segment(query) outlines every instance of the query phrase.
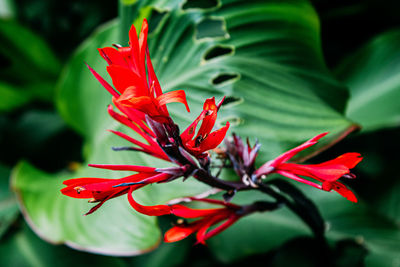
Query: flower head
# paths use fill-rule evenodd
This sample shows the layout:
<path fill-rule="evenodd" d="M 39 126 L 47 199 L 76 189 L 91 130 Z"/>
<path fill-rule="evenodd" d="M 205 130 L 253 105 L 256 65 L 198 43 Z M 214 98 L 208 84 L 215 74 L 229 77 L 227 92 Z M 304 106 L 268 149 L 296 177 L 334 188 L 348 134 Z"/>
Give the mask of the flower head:
<path fill-rule="evenodd" d="M 100 82 L 115 98 L 115 102 L 127 108 L 141 111 L 151 117 L 151 118 L 160 122 L 169 122 L 169 114 L 165 104 L 176 102 L 184 103 L 188 112 L 189 110 L 184 90 L 180 90 L 162 93 L 161 87 L 153 68 L 149 53 L 147 42 L 148 24 L 144 18 L 139 38 L 137 36 L 136 28 L 132 26 L 129 33 L 129 47 L 122 47 L 117 44 L 116 48 L 108 47 L 99 49 L 100 54 L 108 63 L 107 71 L 111 78 L 114 86 L 116 90 L 110 85 L 91 68 L 88 68 Z"/>
<path fill-rule="evenodd" d="M 314 137 L 297 147 L 284 153 L 276 158 L 264 164 L 258 169 L 254 173 L 256 177 L 273 173 L 277 173 L 292 179 L 326 191 L 334 190 L 352 202 L 357 202 L 357 199 L 352 191 L 337 180 L 342 177 L 347 178 L 355 178 L 355 175 L 349 171 L 353 168 L 363 159 L 359 153 L 346 153 L 334 159 L 318 164 L 313 164 L 305 165 L 286 162 L 289 160 L 299 152 L 317 143 L 320 138 L 324 137 L 328 133 L 324 133 Z M 321 185 L 300 177 L 301 176 L 311 178 L 320 182 Z"/>
<path fill-rule="evenodd" d="M 253 147 L 250 144 L 249 139 L 245 142 L 237 135 L 233 133 L 232 139 L 225 139 L 226 150 L 225 153 L 229 158 L 232 163 L 233 168 L 239 177 L 243 177 L 245 175 L 251 175 L 254 171 L 255 167 L 254 166 L 257 155 L 259 150 L 261 146 L 257 140 Z"/>
<path fill-rule="evenodd" d="M 217 117 L 217 113 L 219 108 L 221 104 L 216 105 L 214 97 L 206 100 L 203 106 L 203 110 L 199 116 L 195 120 L 180 136 L 184 147 L 188 151 L 192 154 L 196 156 L 205 156 L 204 152 L 217 147 L 223 140 L 229 127 L 229 122 L 227 122 L 225 126 L 211 133 L 216 121 Z M 200 121 L 202 121 L 200 128 L 195 136 L 197 126 Z"/>

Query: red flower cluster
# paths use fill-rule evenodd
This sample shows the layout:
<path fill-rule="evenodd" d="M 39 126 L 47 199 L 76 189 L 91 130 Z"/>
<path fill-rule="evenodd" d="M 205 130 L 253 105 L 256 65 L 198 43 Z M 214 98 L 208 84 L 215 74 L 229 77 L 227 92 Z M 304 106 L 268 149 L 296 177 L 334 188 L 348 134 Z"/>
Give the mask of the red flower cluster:
<path fill-rule="evenodd" d="M 328 133 L 323 133 L 312 138 L 301 145 L 284 153 L 273 160 L 266 163 L 256 170 L 254 174 L 259 177 L 273 173 L 277 173 L 292 179 L 326 191 L 334 190 L 344 197 L 353 202 L 357 202 L 357 199 L 352 191 L 337 180 L 342 177 L 349 178 L 355 178 L 355 176 L 349 172 L 353 168 L 363 159 L 359 153 L 346 153 L 334 159 L 318 164 L 304 165 L 286 162 L 298 153 L 315 144 Z M 298 176 L 305 176 L 316 180 L 322 183 L 322 185 L 313 182 L 300 177 Z"/>
<path fill-rule="evenodd" d="M 132 171 L 138 173 L 118 179 L 88 178 L 80 178 L 63 181 L 67 187 L 61 190 L 63 194 L 75 198 L 89 198 L 89 202 L 100 202 L 85 214 L 90 214 L 103 205 L 105 201 L 128 193 L 128 199 L 133 208 L 146 215 L 158 216 L 172 213 L 172 207 L 166 205 L 142 206 L 133 199 L 132 192 L 148 184 L 166 182 L 184 175 L 187 169 L 184 163 L 179 162 L 178 157 L 185 158 L 185 151 L 180 152 L 176 144 L 183 143 L 186 150 L 191 154 L 206 156 L 206 151 L 214 148 L 220 144 L 224 138 L 230 124 L 210 134 L 217 117 L 217 112 L 222 102 L 216 106 L 214 98 L 205 100 L 203 112 L 180 137 L 166 107 L 166 103 L 181 102 L 189 109 L 184 91 L 180 90 L 163 94 L 160 85 L 153 68 L 149 54 L 147 43 L 148 24 L 144 19 L 138 40 L 135 26 L 131 27 L 129 34 L 129 47 L 105 48 L 99 49 L 100 54 L 108 63 L 107 71 L 111 77 L 116 90 L 101 77 L 98 73 L 88 66 L 89 69 L 95 77 L 113 96 L 113 103 L 123 114 L 115 112 L 112 106 L 107 107 L 109 114 L 118 122 L 125 125 L 141 136 L 146 142 L 137 140 L 122 132 L 111 130 L 110 131 L 130 142 L 134 146 L 118 148 L 114 150 L 131 150 L 143 152 L 160 159 L 177 163 L 179 167 L 163 169 L 131 165 L 98 165 L 90 164 L 89 166 L 99 168 L 122 171 Z M 202 125 L 196 137 L 192 140 L 198 121 L 202 121 Z"/>
<path fill-rule="evenodd" d="M 130 204 L 136 211 L 149 216 L 175 215 L 187 219 L 197 219 L 188 223 L 181 223 L 167 231 L 164 238 L 165 242 L 176 242 L 196 232 L 197 243 L 204 244 L 206 240 L 228 228 L 240 218 L 256 211 L 260 212 L 278 208 L 287 202 L 281 200 L 285 197 L 267 190 L 268 185 L 262 183 L 261 179 L 270 174 L 276 173 L 326 191 L 334 190 L 351 201 L 356 202 L 357 200 L 353 192 L 340 182 L 339 178 L 356 178 L 350 171 L 362 160 L 359 153 L 347 153 L 335 159 L 319 164 L 304 165 L 287 162 L 301 151 L 317 143 L 326 133 L 321 134 L 255 169 L 255 162 L 260 146 L 257 142 L 254 146 L 244 142 L 235 134 L 232 141 L 227 141 L 225 150 L 220 149 L 221 169 L 228 166 L 232 167 L 240 178 L 238 182 L 218 179 L 219 172 L 215 176 L 211 173 L 213 166 L 208 151 L 217 147 L 224 139 L 229 128 L 229 123 L 217 130 L 213 131 L 216 121 L 218 111 L 224 99 L 216 105 L 215 98 L 206 99 L 201 113 L 182 134 L 169 115 L 166 104 L 173 102 L 183 103 L 189 111 L 185 93 L 181 90 L 163 94 L 152 65 L 147 44 L 148 21 L 144 20 L 139 38 L 133 26 L 129 33 L 129 47 L 116 46 L 99 49 L 100 55 L 108 62 L 107 70 L 112 79 L 114 88 L 91 68 L 89 68 L 98 81 L 112 94 L 114 104 L 121 113 L 115 112 L 112 106 L 107 107 L 109 114 L 117 121 L 137 133 L 144 140 L 140 141 L 122 132 L 110 130 L 111 132 L 123 138 L 133 145 L 129 147 L 115 148 L 113 150 L 131 150 L 143 152 L 154 157 L 176 164 L 177 166 L 163 169 L 133 165 L 98 165 L 90 164 L 91 167 L 120 171 L 130 171 L 135 173 L 119 179 L 91 178 L 93 177 L 72 179 L 63 182 L 67 186 L 60 191 L 65 195 L 75 198 L 83 198 L 97 204 L 85 214 L 91 214 L 103 205 L 108 200 L 126 194 Z M 135 201 L 132 193 L 148 184 L 168 182 L 181 177 L 187 178 L 190 176 L 208 185 L 227 191 L 223 196 L 226 201 L 188 197 L 192 201 L 199 201 L 223 206 L 221 208 L 205 209 L 192 209 L 180 204 L 145 206 Z M 240 206 L 228 202 L 239 190 L 265 189 L 260 191 L 274 197 L 276 202 L 257 201 L 250 205 Z M 308 177 L 318 182 L 311 181 L 301 177 Z"/>

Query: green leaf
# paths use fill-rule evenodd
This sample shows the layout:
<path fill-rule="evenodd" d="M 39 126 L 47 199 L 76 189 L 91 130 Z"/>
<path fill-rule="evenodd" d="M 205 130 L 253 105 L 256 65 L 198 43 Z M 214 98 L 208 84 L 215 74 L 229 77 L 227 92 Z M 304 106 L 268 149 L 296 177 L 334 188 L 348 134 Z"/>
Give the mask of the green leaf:
<path fill-rule="evenodd" d="M 287 194 L 293 201 L 289 200 L 285 203 L 287 203 L 289 209 L 296 214 L 312 229 L 315 236 L 319 237 L 323 237 L 324 233 L 324 221 L 319 211 L 313 202 L 296 187 L 290 183 L 282 179 L 276 179 L 267 183 L 277 187 L 280 193 Z"/>
<path fill-rule="evenodd" d="M 24 93 L 26 94 L 21 93 L 20 88 L 16 88 L 13 86 L 7 83 L 0 82 L 0 98 L 4 100 L 0 102 L 0 112 L 2 112 L 12 110 L 23 105 L 29 101 L 31 96 L 32 95 Z"/>
<path fill-rule="evenodd" d="M 150 267 L 157 266 L 170 267 L 179 266 L 183 266 L 186 255 L 188 252 L 192 245 L 189 240 L 185 240 L 185 241 L 173 243 L 164 243 L 160 245 L 160 247 L 150 253 L 132 258 L 130 261 L 130 266 Z"/>
<path fill-rule="evenodd" d="M 28 29 L 11 20 L 0 19 L 0 56 L 3 63 L 1 75 L 2 81 L 0 88 L 0 95 L 6 104 L 2 104 L 0 111 L 11 110 L 27 102 L 33 97 L 44 100 L 52 100 L 53 96 L 55 82 L 61 67 L 60 63 L 45 41 Z"/>
<path fill-rule="evenodd" d="M 0 239 L 11 224 L 15 221 L 19 214 L 19 210 L 18 207 L 17 202 L 14 195 L 9 189 L 9 178 L 11 170 L 3 165 L 0 165 Z"/>
<path fill-rule="evenodd" d="M 336 241 L 347 238 L 355 240 L 358 244 L 362 245 L 367 249 L 368 253 L 366 260 L 367 266 L 378 266 L 373 263 L 381 262 L 390 262 L 393 264 L 399 262 L 400 248 L 398 245 L 400 242 L 400 228 L 394 223 L 389 221 L 375 212 L 368 210 L 363 202 L 355 204 L 343 199 L 339 199 L 334 196 L 335 193 L 329 193 L 302 186 L 303 189 L 317 205 L 326 221 L 327 227 L 326 235 L 328 239 Z"/>
<path fill-rule="evenodd" d="M 56 265 L 61 267 L 74 266 L 78 267 L 83 266 L 93 265 L 101 267 L 104 266 L 118 266 L 116 267 L 126 266 L 122 259 L 84 253 L 75 251 L 63 246 L 56 246 L 46 243 L 38 237 L 24 224 L 21 230 L 7 237 L 0 245 L 0 266 L 15 266 L 26 267 L 30 266 L 41 267 L 50 267 Z"/>
<path fill-rule="evenodd" d="M 400 53 L 398 49 L 400 42 L 400 30 L 396 29 L 379 35 L 344 61 L 337 70 L 339 77 L 348 85 L 351 95 L 346 112 L 349 117 L 362 125 L 364 132 L 380 129 L 386 127 L 394 127 L 400 125 L 400 109 L 397 101 L 400 97 Z"/>
<path fill-rule="evenodd" d="M 341 85 L 334 80 L 324 65 L 320 49 L 318 17 L 308 1 L 292 1 L 283 4 L 279 1 L 259 2 L 238 1 L 224 2 L 220 8 L 204 12 L 200 9 L 181 10 L 177 3 L 173 9 L 160 9 L 164 1 L 159 1 L 153 10 L 171 10 L 162 14 L 153 11 L 152 18 L 159 23 L 155 26 L 150 18 L 150 28 L 154 29 L 149 38 L 149 46 L 156 71 L 164 90 L 185 89 L 193 112 L 187 116 L 182 105 L 169 105 L 171 113 L 182 129 L 199 113 L 205 98 L 227 96 L 230 103 L 225 105 L 220 114 L 220 122 L 230 119 L 233 125 L 231 131 L 235 131 L 244 136 L 257 137 L 266 149 L 262 151 L 260 159 L 269 159 L 318 133 L 329 131 L 333 133 L 323 141 L 320 147 L 332 144 L 355 129 L 354 125 L 341 114 L 347 96 Z M 77 177 L 100 177 L 115 178 L 123 175 L 84 167 L 74 174 L 56 175 L 45 174 L 24 163 L 14 171 L 14 184 L 25 210 L 25 215 L 33 228 L 42 236 L 55 242 L 64 242 L 75 247 L 108 254 L 135 254 L 154 247 L 160 235 L 153 218 L 141 216 L 132 210 L 124 197 L 112 200 L 94 214 L 86 217 L 80 216 L 91 206 L 80 200 L 70 199 L 58 193 L 63 179 Z M 136 153 L 109 151 L 111 146 L 126 145 L 126 143 L 104 131 L 108 128 L 115 129 L 117 124 L 110 119 L 106 111 L 106 106 L 111 103 L 111 98 L 86 68 L 83 64 L 84 60 L 109 81 L 104 63 L 95 48 L 112 45 L 118 38 L 118 31 L 116 22 L 111 22 L 98 30 L 78 49 L 64 70 L 58 85 L 57 105 L 61 114 L 71 126 L 85 137 L 85 160 L 90 163 L 139 164 L 161 167 L 163 163 Z M 151 186 L 134 194 L 140 202 L 146 204 L 159 204 L 173 198 L 200 193 L 209 188 L 190 179 L 183 184 L 180 179 L 172 183 Z M 285 240 L 307 230 L 294 219 L 286 211 L 275 216 L 261 219 L 263 230 L 270 221 L 273 226 L 262 237 L 272 235 Z M 242 244 L 249 248 L 243 251 L 257 251 L 256 243 L 248 239 Z M 274 231 L 283 225 L 289 225 L 286 232 Z M 242 219 L 248 228 L 254 219 Z M 210 32 L 209 25 L 219 27 Z M 143 1 L 141 10 L 148 10 Z M 272 243 L 262 249 L 273 247 Z M 203 36 L 198 41 L 195 36 Z M 212 33 L 213 37 L 204 37 Z"/>
<path fill-rule="evenodd" d="M 13 170 L 13 186 L 16 190 L 23 207 L 23 212 L 29 214 L 29 224 L 39 236 L 52 243 L 66 243 L 70 246 L 87 251 L 105 254 L 124 255 L 132 255 L 142 253 L 157 244 L 160 237 L 160 232 L 156 225 L 155 218 L 137 214 L 133 212 L 125 198 L 112 200 L 112 205 L 104 205 L 101 212 L 97 212 L 89 216 L 82 216 L 90 207 L 88 203 L 63 196 L 59 191 L 63 186 L 61 181 L 72 177 L 68 174 L 51 175 L 42 172 L 27 163 L 22 162 Z"/>

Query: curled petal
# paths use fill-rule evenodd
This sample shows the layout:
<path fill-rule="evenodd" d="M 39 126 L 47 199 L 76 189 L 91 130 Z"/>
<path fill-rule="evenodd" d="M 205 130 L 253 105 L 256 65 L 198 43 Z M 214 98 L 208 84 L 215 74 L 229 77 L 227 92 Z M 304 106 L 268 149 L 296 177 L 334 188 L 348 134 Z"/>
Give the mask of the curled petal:
<path fill-rule="evenodd" d="M 354 193 L 344 185 L 342 183 L 338 182 L 324 182 L 322 186 L 322 189 L 326 191 L 334 190 L 347 199 L 352 202 L 357 203 L 358 201 Z"/>
<path fill-rule="evenodd" d="M 167 205 L 166 205 L 144 206 L 138 203 L 134 200 L 132 195 L 133 189 L 130 189 L 128 193 L 128 200 L 131 206 L 137 211 L 143 214 L 150 216 L 159 216 L 171 214 L 171 207 Z"/>
<path fill-rule="evenodd" d="M 166 105 L 166 104 L 175 102 L 179 102 L 184 104 L 186 108 L 186 109 L 189 113 L 190 111 L 186 98 L 186 95 L 184 91 L 182 90 L 176 90 L 178 91 L 173 91 L 165 93 L 157 97 L 156 100 L 160 106 Z"/>

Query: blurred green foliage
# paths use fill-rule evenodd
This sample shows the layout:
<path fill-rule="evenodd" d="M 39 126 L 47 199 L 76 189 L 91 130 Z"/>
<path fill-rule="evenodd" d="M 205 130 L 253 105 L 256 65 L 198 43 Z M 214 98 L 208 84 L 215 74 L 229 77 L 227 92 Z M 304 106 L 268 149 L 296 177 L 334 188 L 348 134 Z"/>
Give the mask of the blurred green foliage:
<path fill-rule="evenodd" d="M 349 151 L 363 153 L 364 160 L 356 170 L 358 179 L 348 182 L 362 200 L 360 204 L 351 206 L 332 195 L 300 187 L 316 203 L 328 225 L 329 249 L 322 248 L 300 221 L 284 210 L 277 213 L 252 216 L 211 240 L 208 248 L 193 245 L 193 239 L 174 244 L 163 244 L 153 252 L 137 257 L 110 257 L 75 251 L 65 246 L 46 243 L 30 230 L 20 213 L 34 207 L 36 215 L 51 233 L 56 216 L 93 220 L 93 226 L 107 220 L 107 210 L 93 218 L 78 218 L 89 206 L 81 202 L 71 209 L 63 200 L 56 199 L 62 178 L 83 175 L 85 168 L 73 174 L 84 160 L 106 160 L 110 163 L 132 159 L 123 152 L 117 158 L 106 147 L 114 146 L 119 140 L 111 138 L 103 130 L 117 126 L 106 117 L 105 106 L 110 99 L 84 67 L 83 61 L 87 61 L 106 76 L 95 48 L 111 44 L 119 33 L 104 34 L 114 26 L 98 31 L 93 38 L 86 39 L 100 24 L 116 17 L 118 12 L 117 1 L 74 1 L 4 0 L 0 2 L 0 144 L 2 148 L 0 159 L 0 266 L 52 266 L 56 265 L 153 266 L 266 266 L 400 266 L 400 185 L 397 167 L 399 160 L 400 106 L 397 101 L 400 91 L 399 55 L 398 50 L 400 22 L 398 1 L 338 1 L 312 0 L 315 10 L 305 1 L 247 1 L 243 6 L 243 15 L 228 32 L 240 43 L 217 40 L 199 43 L 193 42 L 193 25 L 201 17 L 218 16 L 219 1 L 139 1 L 137 6 L 130 6 L 134 1 L 123 1 L 134 13 L 122 18 L 127 23 L 141 23 L 137 16 L 151 16 L 151 29 L 156 30 L 159 24 L 163 31 L 154 33 L 149 44 L 164 90 L 188 88 L 195 115 L 204 96 L 228 94 L 248 101 L 251 97 L 264 95 L 250 105 L 227 105 L 225 114 L 246 119 L 254 128 L 236 128 L 243 136 L 256 131 L 266 150 L 273 154 L 292 146 L 334 121 L 323 120 L 312 126 L 300 118 L 311 117 L 332 106 L 332 114 L 338 111 L 337 124 L 328 127 L 333 132 L 339 132 L 349 126 L 352 120 L 365 128 L 314 158 L 310 162 L 319 162 Z M 234 57 L 217 57 L 211 67 L 197 65 L 204 54 L 218 43 L 236 48 Z M 127 220 L 121 236 L 134 239 L 136 233 L 129 233 L 129 227 L 135 219 L 123 198 L 118 205 L 115 200 L 109 210 L 114 209 Z M 33 200 L 18 209 L 16 195 L 10 190 L 9 177 L 12 172 L 25 174 L 17 187 L 28 192 L 23 196 Z M 287 24 L 256 23 L 265 11 L 256 8 L 265 4 L 273 7 L 268 12 L 272 17 L 281 15 Z M 286 106 L 290 99 L 278 95 L 277 84 L 291 85 L 293 90 L 302 90 L 298 100 Z M 221 23 L 209 20 L 196 36 L 221 35 Z M 238 82 L 214 84 L 211 77 L 220 73 L 241 74 Z M 250 63 L 274 63 L 255 75 L 254 67 L 240 62 L 240 56 L 259 59 Z M 154 245 L 159 234 L 153 219 L 147 222 L 152 239 L 142 244 L 145 248 Z M 165 187 L 152 188 L 153 194 L 173 198 L 176 191 Z M 288 109 L 292 108 L 292 127 L 277 124 Z M 301 105 L 301 98 L 309 89 L 318 96 L 305 105 Z M 272 44 L 250 40 L 263 36 L 266 31 L 264 38 L 285 37 Z M 291 32 L 290 39 L 285 31 L 301 22 L 300 12 L 307 26 Z M 178 76 L 188 70 L 196 70 L 197 74 L 179 82 Z M 161 230 L 168 229 L 173 218 L 160 219 Z M 178 3 L 188 14 L 175 14 L 171 8 Z M 169 54 L 158 50 L 157 44 L 170 45 Z M 113 242 L 107 234 L 100 241 L 112 248 Z M 172 107 L 179 122 L 185 122 L 178 110 Z M 254 115 L 250 114 L 261 103 L 266 105 Z M 85 231 L 97 231 L 93 228 L 76 233 L 85 239 Z M 92 173 L 96 176 L 111 177 L 111 173 Z M 151 3 L 158 7 L 157 11 L 144 7 Z M 143 201 L 149 201 L 148 192 L 142 192 Z M 264 27 L 258 32 L 251 22 Z M 182 48 L 172 42 L 177 35 L 183 37 L 176 41 Z M 108 230 L 104 225 L 97 229 L 98 233 Z M 289 9 L 297 4 L 300 8 L 295 12 Z M 174 15 L 166 23 L 168 11 Z M 44 237 L 50 239 L 39 229 L 34 229 Z M 187 61 L 180 56 L 187 50 Z M 16 164 L 27 159 L 31 164 Z M 166 200 L 160 197 L 150 202 Z M 348 119 L 339 114 L 344 111 Z M 142 164 L 149 161 L 143 157 Z M 250 45 L 243 44 L 246 39 Z"/>

